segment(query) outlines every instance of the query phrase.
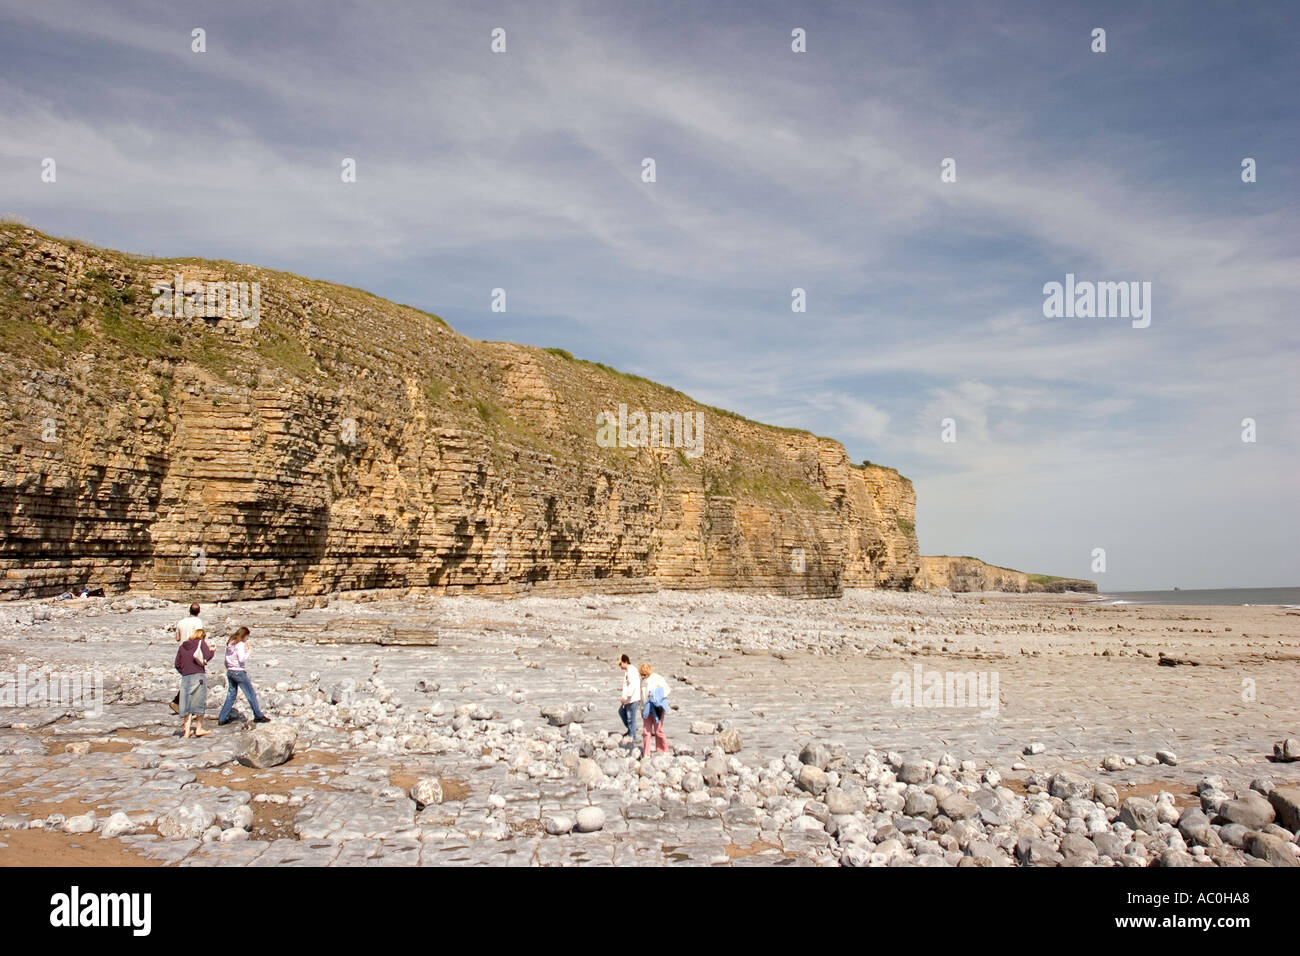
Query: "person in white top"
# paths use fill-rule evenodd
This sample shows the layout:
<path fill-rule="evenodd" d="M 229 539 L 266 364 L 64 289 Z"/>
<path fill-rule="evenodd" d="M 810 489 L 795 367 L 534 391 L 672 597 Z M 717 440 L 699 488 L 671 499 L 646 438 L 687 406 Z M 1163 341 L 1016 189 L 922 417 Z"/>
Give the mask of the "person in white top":
<path fill-rule="evenodd" d="M 201 607 L 195 602 L 189 609 L 189 615 L 177 622 L 174 628 L 174 637 L 178 643 L 184 643 L 192 638 L 196 630 L 205 629 L 200 615 Z M 168 706 L 173 712 L 179 714 L 180 695 L 178 694 Z"/>
<path fill-rule="evenodd" d="M 183 643 L 191 639 L 195 630 L 205 628 L 200 615 L 200 606 L 196 603 L 189 606 L 189 616 L 181 619 L 175 626 L 174 635 L 178 643 Z"/>
<path fill-rule="evenodd" d="M 652 667 L 647 663 L 640 664 L 643 740 L 643 758 L 652 752 L 652 741 L 659 752 L 669 752 L 669 749 L 663 725 L 670 687 L 662 676 L 654 672 Z"/>
<path fill-rule="evenodd" d="M 640 683 L 638 672 L 630 663 L 630 657 L 626 654 L 622 654 L 618 665 L 624 671 L 624 677 L 619 710 L 619 715 L 626 729 L 630 742 L 634 747 L 636 736 L 636 712 L 641 706 L 641 698 Z"/>

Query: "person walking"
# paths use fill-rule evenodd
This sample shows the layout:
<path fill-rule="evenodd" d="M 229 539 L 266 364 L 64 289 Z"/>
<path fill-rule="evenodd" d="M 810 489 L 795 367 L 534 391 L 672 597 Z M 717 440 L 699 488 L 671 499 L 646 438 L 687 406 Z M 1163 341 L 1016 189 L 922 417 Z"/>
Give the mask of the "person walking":
<path fill-rule="evenodd" d="M 214 651 L 206 642 L 206 633 L 201 627 L 194 630 L 191 638 L 181 643 L 176 655 L 175 668 L 181 675 L 181 690 L 179 696 L 179 712 L 184 718 L 182 738 L 191 736 L 191 719 L 195 719 L 194 737 L 206 736 L 208 731 L 203 730 L 202 724 L 206 705 L 206 665 L 214 658 Z"/>
<path fill-rule="evenodd" d="M 669 686 L 662 676 L 654 672 L 650 664 L 644 663 L 639 667 L 642 708 L 643 728 L 643 757 L 649 756 L 652 751 L 652 740 L 660 753 L 669 751 L 663 724 L 666 713 L 667 699 L 670 692 Z"/>
<path fill-rule="evenodd" d="M 204 627 L 200 614 L 201 609 L 199 604 L 193 602 L 189 609 L 189 615 L 176 623 L 173 633 L 176 641 L 180 643 L 190 640 L 196 630 Z M 180 697 L 179 693 L 169 704 L 170 709 L 175 713 L 179 714 Z"/>
<path fill-rule="evenodd" d="M 636 712 L 641 706 L 640 678 L 637 669 L 631 665 L 629 655 L 622 654 L 618 665 L 624 672 L 623 684 L 619 710 L 619 716 L 625 726 L 630 745 L 635 747 L 636 731 Z"/>
<path fill-rule="evenodd" d="M 269 718 L 265 717 L 260 708 L 252 682 L 246 671 L 246 665 L 249 654 L 248 639 L 251 633 L 247 627 L 240 627 L 231 637 L 226 646 L 224 661 L 228 686 L 227 696 L 218 718 L 218 725 L 224 725 L 229 722 L 232 709 L 241 688 L 253 712 L 255 722 L 261 723 L 269 722 Z"/>

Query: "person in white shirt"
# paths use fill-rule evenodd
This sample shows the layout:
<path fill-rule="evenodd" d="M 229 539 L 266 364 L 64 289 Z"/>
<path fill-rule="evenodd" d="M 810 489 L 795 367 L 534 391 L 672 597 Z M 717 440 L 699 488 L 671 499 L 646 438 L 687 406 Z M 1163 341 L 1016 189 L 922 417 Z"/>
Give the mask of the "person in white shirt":
<path fill-rule="evenodd" d="M 205 628 L 200 615 L 201 607 L 196 603 L 189 607 L 189 616 L 181 619 L 175 626 L 174 635 L 178 643 L 183 643 L 191 639 L 195 630 Z"/>
<path fill-rule="evenodd" d="M 639 666 L 641 691 L 643 739 L 643 757 L 649 756 L 652 751 L 652 742 L 658 751 L 667 753 L 669 749 L 663 725 L 670 687 L 662 676 L 654 672 L 652 667 L 647 662 Z"/>
<path fill-rule="evenodd" d="M 618 665 L 624 672 L 623 684 L 619 710 L 619 715 L 626 729 L 630 742 L 634 747 L 636 736 L 636 712 L 641 706 L 641 699 L 640 682 L 638 672 L 630 663 L 630 657 L 626 654 L 622 654 Z"/>
<path fill-rule="evenodd" d="M 189 609 L 189 615 L 177 622 L 174 628 L 174 636 L 177 642 L 182 644 L 192 639 L 195 631 L 201 629 L 205 629 L 200 615 L 201 607 L 195 602 Z M 180 695 L 178 694 L 168 706 L 173 712 L 179 714 Z"/>

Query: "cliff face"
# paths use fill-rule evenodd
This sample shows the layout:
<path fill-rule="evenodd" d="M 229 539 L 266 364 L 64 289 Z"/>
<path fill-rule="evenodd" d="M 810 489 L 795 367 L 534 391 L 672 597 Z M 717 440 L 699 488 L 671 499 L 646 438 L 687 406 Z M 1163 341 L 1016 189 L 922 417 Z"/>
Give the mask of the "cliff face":
<path fill-rule="evenodd" d="M 1035 592 L 1062 593 L 1068 591 L 1093 592 L 1097 590 L 1096 583 L 1089 581 L 1032 574 L 990 565 L 973 557 L 924 556 L 920 558 L 921 572 L 917 581 L 918 586 L 933 589 L 945 589 L 955 592 L 998 591 L 1018 593 Z"/>
<path fill-rule="evenodd" d="M 53 239 L 15 224 L 0 226 L 0 597 L 50 595 L 85 585 L 214 600 L 385 587 L 499 591 L 727 587 L 827 597 L 846 587 L 911 587 L 919 575 L 912 484 L 890 469 L 852 464 L 837 441 L 767 426 L 703 406 L 668 388 L 551 350 L 467 340 L 434 316 L 351 289 L 245 266 L 189 260 L 151 261 Z M 210 291 L 238 281 L 255 290 L 256 316 L 236 311 Z M 189 302 L 165 289 L 179 273 Z M 658 415 L 654 432 L 639 427 L 638 413 Z"/>

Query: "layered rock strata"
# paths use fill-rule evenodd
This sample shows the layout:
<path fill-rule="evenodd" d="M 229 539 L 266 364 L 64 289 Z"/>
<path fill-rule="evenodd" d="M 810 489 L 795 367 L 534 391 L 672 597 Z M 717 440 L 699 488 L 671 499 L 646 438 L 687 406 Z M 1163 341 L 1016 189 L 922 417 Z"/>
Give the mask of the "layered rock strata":
<path fill-rule="evenodd" d="M 838 441 L 768 426 L 698 404 L 675 390 L 552 350 L 467 339 L 432 315 L 352 289 L 248 266 L 192 260 L 148 260 L 52 238 L 8 222 L 0 232 L 0 597 L 45 596 L 86 586 L 208 600 L 283 596 L 369 588 L 482 589 L 499 593 L 670 588 L 748 588 L 811 596 L 835 596 L 845 587 L 912 587 L 920 575 L 912 483 L 889 468 L 851 463 Z M 256 315 L 240 312 L 211 293 L 229 282 L 255 289 Z M 657 433 L 638 433 L 637 413 L 659 415 Z M 624 427 L 600 430 L 600 413 Z"/>
<path fill-rule="evenodd" d="M 924 556 L 920 558 L 921 572 L 917 582 L 920 587 L 958 592 L 996 591 L 1019 593 L 1034 592 L 1064 593 L 1068 591 L 1085 592 L 1097 592 L 1096 583 L 1085 580 L 1033 574 L 991 565 L 970 556 Z"/>

